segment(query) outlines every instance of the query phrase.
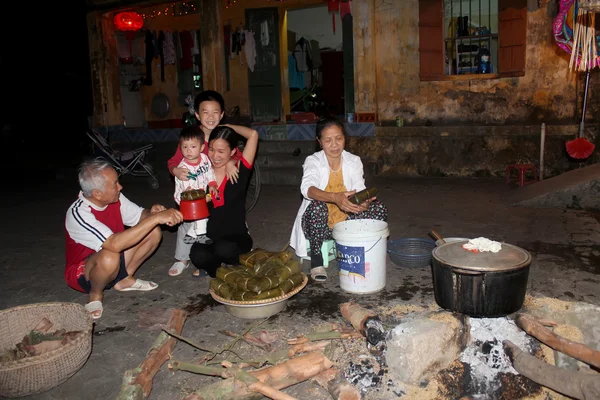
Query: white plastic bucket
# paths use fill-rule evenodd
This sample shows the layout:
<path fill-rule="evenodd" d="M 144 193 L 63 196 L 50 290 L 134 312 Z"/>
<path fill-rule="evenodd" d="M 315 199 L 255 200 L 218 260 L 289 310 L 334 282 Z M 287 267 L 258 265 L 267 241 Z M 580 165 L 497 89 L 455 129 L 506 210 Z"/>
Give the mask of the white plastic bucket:
<path fill-rule="evenodd" d="M 336 243 L 339 272 L 340 288 L 346 292 L 358 294 L 366 294 L 375 293 L 383 290 L 386 284 L 386 270 L 387 238 L 389 234 L 388 224 L 384 221 L 368 219 L 357 219 L 344 221 L 336 224 L 333 229 L 332 235 Z"/>

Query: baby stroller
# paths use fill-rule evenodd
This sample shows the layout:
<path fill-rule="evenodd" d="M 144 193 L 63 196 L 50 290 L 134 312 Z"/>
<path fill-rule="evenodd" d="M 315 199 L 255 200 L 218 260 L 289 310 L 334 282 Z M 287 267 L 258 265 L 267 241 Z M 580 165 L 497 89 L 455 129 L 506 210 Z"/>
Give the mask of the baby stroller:
<path fill-rule="evenodd" d="M 151 165 L 146 162 L 145 158 L 153 145 L 149 144 L 132 150 L 125 151 L 121 151 L 113 149 L 102 135 L 93 129 L 89 129 L 86 133 L 95 145 L 112 163 L 119 176 L 129 174 L 133 176 L 145 177 L 149 177 L 151 186 L 154 190 L 159 188 L 159 183 Z"/>

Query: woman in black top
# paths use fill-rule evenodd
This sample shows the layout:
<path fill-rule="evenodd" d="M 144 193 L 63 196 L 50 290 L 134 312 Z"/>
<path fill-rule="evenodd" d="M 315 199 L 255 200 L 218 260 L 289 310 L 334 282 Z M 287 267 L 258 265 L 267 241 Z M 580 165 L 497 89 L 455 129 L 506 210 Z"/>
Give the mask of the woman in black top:
<path fill-rule="evenodd" d="M 226 125 L 216 127 L 211 133 L 209 140 L 209 157 L 213 165 L 216 179 L 219 184 L 219 196 L 208 203 L 210 214 L 207 227 L 207 235 L 213 242 L 209 244 L 194 243 L 190 252 L 190 259 L 196 268 L 205 270 L 210 277 L 215 277 L 217 268 L 223 263 L 230 264 L 239 264 L 239 255 L 251 251 L 253 242 L 246 224 L 245 201 L 247 188 L 258 145 L 258 134 L 255 130 L 244 127 L 238 127 L 237 132 Z M 241 158 L 238 162 L 239 174 L 237 182 L 233 183 L 226 178 L 226 165 L 238 150 L 237 145 L 238 133 L 247 140 Z M 194 272 L 195 277 L 201 274 L 199 270 Z"/>

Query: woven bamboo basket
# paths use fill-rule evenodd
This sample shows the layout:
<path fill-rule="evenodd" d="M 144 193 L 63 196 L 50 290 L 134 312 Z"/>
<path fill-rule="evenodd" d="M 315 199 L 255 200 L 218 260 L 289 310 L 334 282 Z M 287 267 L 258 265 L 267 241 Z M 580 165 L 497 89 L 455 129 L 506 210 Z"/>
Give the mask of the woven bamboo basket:
<path fill-rule="evenodd" d="M 92 344 L 92 329 L 93 323 L 90 315 L 82 305 L 74 303 L 54 302 L 24 305 L 0 311 L 0 350 L 2 354 L 7 350 L 11 349 L 45 317 L 52 322 L 51 332 L 63 328 L 67 331 L 83 331 L 74 340 L 55 350 L 35 356 L 8 362 L 0 362 L 0 396 L 9 397 L 19 397 L 36 394 L 52 388 L 62 383 L 77 372 L 86 362 L 91 352 Z"/>
<path fill-rule="evenodd" d="M 600 0 L 579 0 L 579 7 L 584 10 L 591 12 L 600 13 Z"/>

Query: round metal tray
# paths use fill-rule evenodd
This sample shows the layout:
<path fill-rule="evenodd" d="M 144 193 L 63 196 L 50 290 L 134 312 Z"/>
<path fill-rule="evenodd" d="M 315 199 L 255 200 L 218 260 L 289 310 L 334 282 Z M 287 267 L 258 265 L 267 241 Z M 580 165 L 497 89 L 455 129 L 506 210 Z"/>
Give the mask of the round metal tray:
<path fill-rule="evenodd" d="M 286 308 L 288 299 L 303 289 L 308 284 L 308 278 L 303 272 L 303 282 L 293 290 L 285 295 L 263 300 L 243 301 L 239 301 L 226 299 L 218 295 L 211 289 L 209 291 L 214 300 L 224 305 L 227 311 L 234 316 L 247 319 L 256 319 L 265 318 L 276 314 Z"/>

